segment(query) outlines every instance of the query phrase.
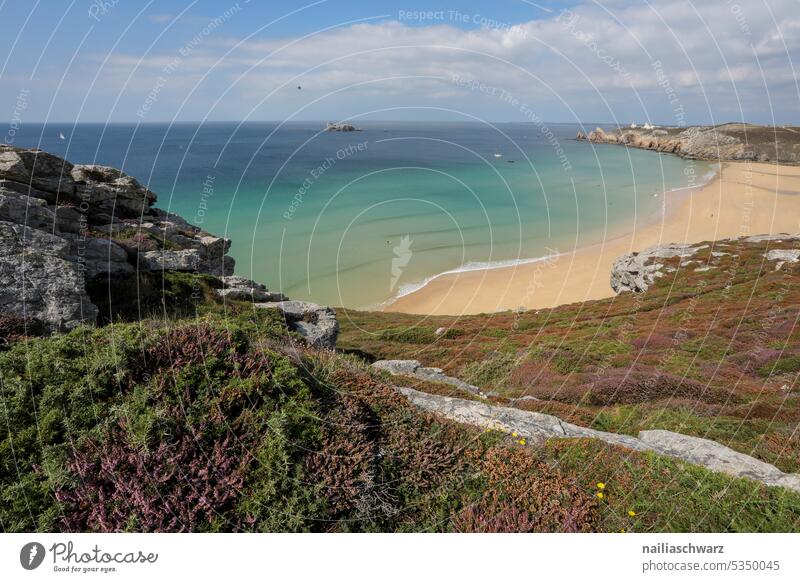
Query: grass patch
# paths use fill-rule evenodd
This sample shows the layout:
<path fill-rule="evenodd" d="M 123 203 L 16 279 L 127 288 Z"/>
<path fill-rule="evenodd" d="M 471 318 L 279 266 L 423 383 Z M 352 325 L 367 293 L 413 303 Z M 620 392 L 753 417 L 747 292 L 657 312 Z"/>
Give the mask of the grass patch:
<path fill-rule="evenodd" d="M 469 364 L 462 370 L 462 375 L 466 382 L 484 388 L 494 388 L 507 381 L 511 371 L 516 361 L 514 354 L 509 352 L 500 352 L 489 358 Z"/>
<path fill-rule="evenodd" d="M 380 333 L 379 338 L 384 341 L 411 344 L 428 344 L 433 343 L 436 339 L 435 330 L 427 327 L 410 327 L 412 328 L 393 329 L 385 330 Z"/>
<path fill-rule="evenodd" d="M 794 355 L 783 355 L 778 360 L 763 366 L 758 369 L 759 376 L 764 377 L 768 377 L 772 375 L 789 374 L 800 372 L 800 356 Z"/>

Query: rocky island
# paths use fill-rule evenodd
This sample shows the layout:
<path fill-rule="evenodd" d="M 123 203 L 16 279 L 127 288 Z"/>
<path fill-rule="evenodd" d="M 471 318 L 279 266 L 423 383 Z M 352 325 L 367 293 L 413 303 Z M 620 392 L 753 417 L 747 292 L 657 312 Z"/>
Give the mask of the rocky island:
<path fill-rule="evenodd" d="M 341 123 L 327 122 L 326 127 L 326 131 L 341 132 L 346 132 L 363 131 L 359 128 L 358 128 L 351 124 L 340 122 Z"/>
<path fill-rule="evenodd" d="M 588 133 L 578 132 L 576 139 L 595 143 L 620 145 L 675 154 L 685 158 L 713 161 L 739 161 L 772 162 L 786 164 L 800 164 L 800 128 L 785 126 L 763 126 L 739 123 L 728 123 L 714 126 L 662 127 L 647 125 L 642 127 L 632 126 L 607 131 L 599 127 Z"/>

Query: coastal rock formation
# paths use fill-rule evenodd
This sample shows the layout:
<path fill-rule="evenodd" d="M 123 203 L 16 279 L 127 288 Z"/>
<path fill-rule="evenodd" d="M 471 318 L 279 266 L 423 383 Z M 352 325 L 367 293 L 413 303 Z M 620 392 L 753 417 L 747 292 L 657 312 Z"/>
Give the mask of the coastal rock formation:
<path fill-rule="evenodd" d="M 454 386 L 461 390 L 478 395 L 484 396 L 482 391 L 476 386 L 467 383 L 457 378 L 448 376 L 444 374 L 442 369 L 433 367 L 424 367 L 418 360 L 380 360 L 373 363 L 372 367 L 379 370 L 385 371 L 393 375 L 399 375 L 418 378 L 422 380 L 447 384 Z"/>
<path fill-rule="evenodd" d="M 730 123 L 716 126 L 668 127 L 636 127 L 620 128 L 608 131 L 598 128 L 588 133 L 578 132 L 576 139 L 595 143 L 614 144 L 675 154 L 685 158 L 716 161 L 742 161 L 775 162 L 787 164 L 800 164 L 800 149 L 797 138 L 800 129 L 789 127 L 770 127 L 737 123 Z"/>
<path fill-rule="evenodd" d="M 257 303 L 262 302 L 280 302 L 288 300 L 283 294 L 270 292 L 264 285 L 240 276 L 224 276 L 220 278 L 224 286 L 220 289 L 216 289 L 216 293 L 221 297 L 232 300 L 245 301 L 249 301 Z"/>
<path fill-rule="evenodd" d="M 612 267 L 610 279 L 612 289 L 617 293 L 628 291 L 635 292 L 644 292 L 656 279 L 676 270 L 675 267 L 665 266 L 665 259 L 677 257 L 683 258 L 690 257 L 698 251 L 700 247 L 684 244 L 668 244 L 649 248 L 643 251 L 624 255 L 616 259 Z"/>
<path fill-rule="evenodd" d="M 785 234 L 778 235 L 761 235 L 716 241 L 714 247 L 722 250 L 711 251 L 703 261 L 691 259 L 700 251 L 709 248 L 710 244 L 682 244 L 674 243 L 656 246 L 642 251 L 621 256 L 614 261 L 610 276 L 611 287 L 616 293 L 629 292 L 641 293 L 645 291 L 658 279 L 683 268 L 693 268 L 697 273 L 717 269 L 723 257 L 734 255 L 747 246 L 768 242 L 779 247 L 762 254 L 766 260 L 776 262 L 775 270 L 781 269 L 785 263 L 800 262 L 800 236 Z"/>
<path fill-rule="evenodd" d="M 336 123 L 328 122 L 326 125 L 326 131 L 345 132 L 361 131 L 361 129 L 354 126 L 350 124 L 344 123 Z"/>
<path fill-rule="evenodd" d="M 772 249 L 763 256 L 769 261 L 777 261 L 775 268 L 775 270 L 780 270 L 785 263 L 795 263 L 800 261 L 800 249 Z"/>
<path fill-rule="evenodd" d="M 254 302 L 260 307 L 276 307 L 283 312 L 289 325 L 315 346 L 334 347 L 338 329 L 335 312 L 330 308 L 304 302 L 288 301 L 281 293 L 270 293 L 264 285 L 233 275 L 234 259 L 227 255 L 232 241 L 208 233 L 175 214 L 152 207 L 157 196 L 132 177 L 117 169 L 98 165 L 75 165 L 54 155 L 34 149 L 0 146 L 0 305 L 4 317 L 16 317 L 28 327 L 50 332 L 65 331 L 83 323 L 95 323 L 99 311 L 87 292 L 90 284 L 100 281 L 125 282 L 143 272 L 177 271 L 221 277 L 216 293 L 229 300 Z"/>
<path fill-rule="evenodd" d="M 540 440 L 555 438 L 592 438 L 639 451 L 649 451 L 699 465 L 711 470 L 733 476 L 753 479 L 770 486 L 780 486 L 800 492 L 800 475 L 784 473 L 774 466 L 733 450 L 713 441 L 663 430 L 640 431 L 638 438 L 630 436 L 589 429 L 564 422 L 555 416 L 426 393 L 404 387 L 394 387 L 415 406 L 454 421 L 482 428 L 516 434 L 527 439 Z"/>
<path fill-rule="evenodd" d="M 109 167 L 96 165 L 74 165 L 70 173 L 75 186 L 75 196 L 87 205 L 91 215 L 100 217 L 104 214 L 126 217 L 137 218 L 147 211 L 156 200 L 156 195 L 143 186 L 134 178 L 117 169 Z"/>
<path fill-rule="evenodd" d="M 92 323 L 99 312 L 87 294 L 87 283 L 101 278 L 120 279 L 142 272 L 165 269 L 219 275 L 232 275 L 234 262 L 227 254 L 231 241 L 212 236 L 177 216 L 152 207 L 157 196 L 134 178 L 114 168 L 95 165 L 77 165 L 40 150 L 0 146 L 0 219 L 3 225 L 3 242 L 0 252 L 4 285 L 2 299 L 5 316 L 21 317 L 49 332 L 69 329 L 81 323 Z"/>
<path fill-rule="evenodd" d="M 339 326 L 334 308 L 303 301 L 289 300 L 253 304 L 255 307 L 265 309 L 277 309 L 281 311 L 288 327 L 302 336 L 311 347 L 334 349 L 339 330 Z"/>
<path fill-rule="evenodd" d="M 20 224 L 0 220 L 0 307 L 3 317 L 17 317 L 48 332 L 66 331 L 84 322 L 89 323 L 96 319 L 98 311 L 87 295 L 82 271 L 73 261 L 69 260 L 70 243 L 63 238 Z"/>
<path fill-rule="evenodd" d="M 65 160 L 51 154 L 35 149 L 26 149 L 5 145 L 0 145 L 0 178 L 21 184 L 40 191 L 40 196 L 51 203 L 55 200 L 58 194 L 73 196 L 75 188 L 71 172 L 74 166 Z"/>
<path fill-rule="evenodd" d="M 227 256 L 231 243 L 229 239 L 213 236 L 188 222 L 178 215 L 152 207 L 141 219 L 126 219 L 96 226 L 96 229 L 117 241 L 126 249 L 132 262 L 138 262 L 139 268 L 146 270 L 173 270 L 204 273 L 216 276 L 232 275 L 235 265 L 232 257 Z"/>
<path fill-rule="evenodd" d="M 731 449 L 711 440 L 680 434 L 664 430 L 648 430 L 639 432 L 638 439 L 655 452 L 680 459 L 703 466 L 714 471 L 740 477 L 746 477 L 760 481 L 771 486 L 783 486 L 800 492 L 800 475 L 784 473 L 772 465 Z"/>

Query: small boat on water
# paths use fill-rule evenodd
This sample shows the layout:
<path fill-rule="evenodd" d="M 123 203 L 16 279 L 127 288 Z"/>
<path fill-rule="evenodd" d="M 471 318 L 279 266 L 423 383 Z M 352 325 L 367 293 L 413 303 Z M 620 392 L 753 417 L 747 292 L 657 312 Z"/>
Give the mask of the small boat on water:
<path fill-rule="evenodd" d="M 66 139 L 63 133 L 59 132 L 59 138 L 60 140 L 64 140 Z"/>
<path fill-rule="evenodd" d="M 502 154 L 496 153 L 494 155 L 495 158 L 501 158 L 502 156 Z"/>

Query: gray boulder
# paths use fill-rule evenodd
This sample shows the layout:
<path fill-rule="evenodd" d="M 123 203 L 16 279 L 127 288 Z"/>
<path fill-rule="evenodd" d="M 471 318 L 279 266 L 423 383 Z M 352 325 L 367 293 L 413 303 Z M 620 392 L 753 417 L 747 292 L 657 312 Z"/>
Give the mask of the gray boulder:
<path fill-rule="evenodd" d="M 271 293 L 264 285 L 243 277 L 234 275 L 221 277 L 223 288 L 216 290 L 217 294 L 226 299 L 242 301 L 261 302 L 280 302 L 288 300 L 282 293 Z"/>
<path fill-rule="evenodd" d="M 93 279 L 103 275 L 116 277 L 131 274 L 135 269 L 128 261 L 128 253 L 119 245 L 107 239 L 92 237 L 83 237 L 72 234 L 64 234 L 64 238 L 71 242 L 68 258 L 84 272 L 86 278 Z"/>
<path fill-rule="evenodd" d="M 98 165 L 74 165 L 56 156 L 37 150 L 0 145 L 0 221 L 3 225 L 0 259 L 2 263 L 2 307 L 5 313 L 40 321 L 42 328 L 52 331 L 68 329 L 82 322 L 95 321 L 97 311 L 85 294 L 85 282 L 104 277 L 127 277 L 139 270 L 172 270 L 203 273 L 215 276 L 231 276 L 236 263 L 228 256 L 231 240 L 213 236 L 175 214 L 151 207 L 157 196 L 134 178 L 117 169 Z M 223 290 L 223 295 L 240 296 L 248 295 L 252 301 L 267 302 L 286 299 L 250 281 L 250 285 L 230 286 Z M 315 316 L 322 324 L 306 331 L 313 341 L 326 341 L 325 313 Z M 306 321 L 294 324 L 299 329 L 306 329 Z"/>
<path fill-rule="evenodd" d="M 46 230 L 54 228 L 56 220 L 53 211 L 49 209 L 45 200 L 17 193 L 0 187 L 0 220 L 26 225 L 32 228 Z"/>
<path fill-rule="evenodd" d="M 4 190 L 11 191 L 22 195 L 45 200 L 50 204 L 55 204 L 58 198 L 58 194 L 56 193 L 44 192 L 33 187 L 29 184 L 2 178 L 2 174 L 0 171 L 0 187 Z"/>
<path fill-rule="evenodd" d="M 18 182 L 39 190 L 53 194 L 60 193 L 70 196 L 74 191 L 74 183 L 71 173 L 74 165 L 61 158 L 40 150 L 19 148 L 0 144 L 0 178 Z"/>
<path fill-rule="evenodd" d="M 255 308 L 276 309 L 281 311 L 289 328 L 302 336 L 310 346 L 317 348 L 326 348 L 331 349 L 335 348 L 339 327 L 334 308 L 303 301 L 280 301 L 277 302 L 254 303 Z"/>
<path fill-rule="evenodd" d="M 427 381 L 449 384 L 461 390 L 484 397 L 483 393 L 479 387 L 469 384 L 460 379 L 444 374 L 442 369 L 433 367 L 424 367 L 418 360 L 380 360 L 372 364 L 373 368 L 387 372 L 393 375 L 400 375 L 412 377 Z"/>
<path fill-rule="evenodd" d="M 18 316 L 38 321 L 50 332 L 69 330 L 83 323 L 95 323 L 99 311 L 86 294 L 83 272 L 66 257 L 70 247 L 69 242 L 60 237 L 24 226 L 0 220 L 0 309 L 4 315 Z"/>
<path fill-rule="evenodd" d="M 772 261 L 777 261 L 775 268 L 775 270 L 780 270 L 785 263 L 797 263 L 800 259 L 800 249 L 774 249 L 769 251 L 764 255 L 767 260 Z"/>
<path fill-rule="evenodd" d="M 800 492 L 800 475 L 783 473 L 776 467 L 712 441 L 662 430 L 641 431 L 637 437 L 594 430 L 567 423 L 554 416 L 479 402 L 425 393 L 405 387 L 395 386 L 414 406 L 454 421 L 486 429 L 492 429 L 530 439 L 538 440 L 572 438 L 591 438 L 639 451 L 649 451 L 705 467 L 712 471 L 724 473 L 739 478 L 750 478 L 771 486 L 780 486 Z"/>
<path fill-rule="evenodd" d="M 664 266 L 664 260 L 676 257 L 684 258 L 693 256 L 699 250 L 708 246 L 701 246 L 671 243 L 671 244 L 652 247 L 641 252 L 624 255 L 616 259 L 612 267 L 610 279 L 611 287 L 616 293 L 627 292 L 644 292 L 660 277 L 676 269 Z"/>
<path fill-rule="evenodd" d="M 656 452 L 700 465 L 714 471 L 728 474 L 737 477 L 745 477 L 757 480 L 769 485 L 786 487 L 800 491 L 800 475 L 784 473 L 774 466 L 734 450 L 714 441 L 685 435 L 663 430 L 649 430 L 639 432 L 639 439 Z"/>
<path fill-rule="evenodd" d="M 200 272 L 200 269 L 202 261 L 200 251 L 196 249 L 186 249 L 182 250 L 159 250 L 144 252 L 139 255 L 139 265 L 142 270 L 170 270 L 196 272 Z"/>
<path fill-rule="evenodd" d="M 91 206 L 92 212 L 105 212 L 123 216 L 141 216 L 156 200 L 156 195 L 148 189 L 143 186 L 134 178 L 115 168 L 96 165 L 75 165 L 71 171 L 71 176 L 75 184 L 75 194 L 77 198 Z"/>
<path fill-rule="evenodd" d="M 107 234 L 112 239 L 119 241 L 132 258 L 139 257 L 139 268 L 146 270 L 174 270 L 198 272 L 215 276 L 228 276 L 234 274 L 235 260 L 227 255 L 232 243 L 229 239 L 213 236 L 175 215 L 154 209 L 150 209 L 140 222 L 132 219 L 117 221 L 99 226 L 94 229 Z M 151 237 L 150 244 L 166 245 L 170 248 L 158 249 L 143 247 L 135 238 L 142 235 Z"/>
<path fill-rule="evenodd" d="M 86 217 L 75 207 L 65 206 L 49 206 L 54 215 L 55 225 L 55 231 L 63 233 L 71 233 L 76 234 L 87 227 Z"/>

